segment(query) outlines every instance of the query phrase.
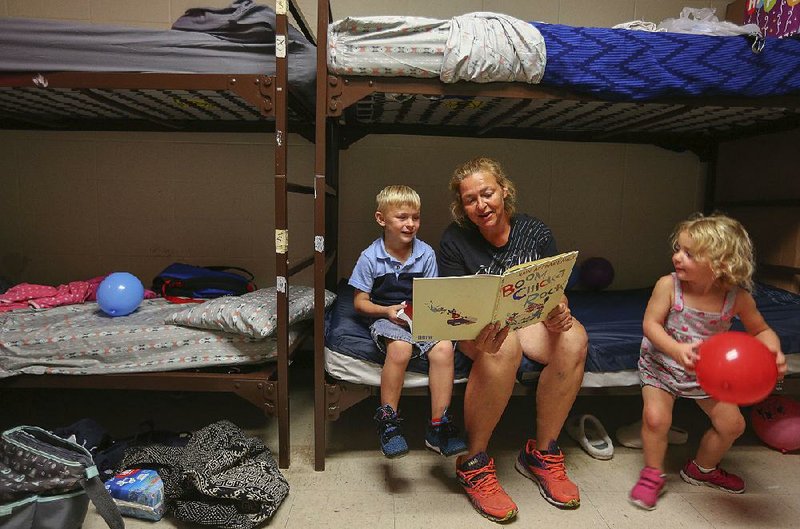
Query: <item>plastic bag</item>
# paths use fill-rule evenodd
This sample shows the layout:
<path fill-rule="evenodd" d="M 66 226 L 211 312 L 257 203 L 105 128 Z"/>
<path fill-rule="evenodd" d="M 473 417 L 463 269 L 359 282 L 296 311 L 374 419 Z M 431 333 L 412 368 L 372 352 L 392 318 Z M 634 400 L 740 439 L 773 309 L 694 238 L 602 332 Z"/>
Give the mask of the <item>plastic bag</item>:
<path fill-rule="evenodd" d="M 761 36 L 761 29 L 755 24 L 740 25 L 725 21 L 720 21 L 715 14 L 716 8 L 697 8 L 683 7 L 679 18 L 671 18 L 661 21 L 658 25 L 658 29 L 663 29 L 669 32 L 724 36 L 747 35 L 756 35 Z"/>

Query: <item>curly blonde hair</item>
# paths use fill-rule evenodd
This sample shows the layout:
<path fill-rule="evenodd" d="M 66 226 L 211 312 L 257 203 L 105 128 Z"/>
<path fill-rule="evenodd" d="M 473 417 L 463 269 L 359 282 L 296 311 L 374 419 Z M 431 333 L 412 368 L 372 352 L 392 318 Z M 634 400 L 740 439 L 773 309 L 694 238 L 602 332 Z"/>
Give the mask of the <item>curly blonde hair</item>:
<path fill-rule="evenodd" d="M 487 157 L 479 157 L 468 161 L 457 167 L 450 179 L 449 186 L 452 197 L 450 208 L 452 218 L 460 225 L 464 225 L 466 214 L 461 200 L 460 189 L 460 184 L 466 178 L 478 172 L 485 172 L 494 176 L 499 186 L 506 190 L 507 195 L 504 200 L 504 209 L 509 218 L 516 212 L 516 190 L 514 184 L 506 175 L 499 162 Z"/>
<path fill-rule="evenodd" d="M 753 244 L 749 235 L 740 222 L 723 214 L 716 212 L 708 216 L 697 213 L 688 219 L 677 224 L 671 235 L 672 247 L 676 248 L 678 236 L 684 232 L 690 237 L 695 245 L 694 252 L 697 260 L 708 262 L 715 276 L 726 286 L 739 286 L 751 292 L 753 285 L 752 277 L 755 269 Z"/>
<path fill-rule="evenodd" d="M 405 185 L 390 185 L 381 190 L 376 197 L 376 210 L 385 213 L 391 207 L 396 207 L 409 206 L 419 211 L 421 208 L 421 201 L 420 197 L 416 191 L 410 187 Z"/>

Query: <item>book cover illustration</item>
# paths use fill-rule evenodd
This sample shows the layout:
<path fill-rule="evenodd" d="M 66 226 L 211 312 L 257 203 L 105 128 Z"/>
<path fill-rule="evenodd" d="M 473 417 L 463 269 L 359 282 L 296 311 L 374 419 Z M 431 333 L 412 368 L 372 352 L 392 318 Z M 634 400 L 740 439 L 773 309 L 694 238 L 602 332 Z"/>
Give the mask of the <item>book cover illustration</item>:
<path fill-rule="evenodd" d="M 474 339 L 487 324 L 497 321 L 502 326 L 508 325 L 512 329 L 518 329 L 544 320 L 561 300 L 572 269 L 579 253 L 574 251 L 514 266 L 501 275 L 478 275 L 431 278 L 415 278 L 413 291 L 414 323 L 412 334 L 415 340 L 422 341 L 450 339 L 455 340 Z"/>

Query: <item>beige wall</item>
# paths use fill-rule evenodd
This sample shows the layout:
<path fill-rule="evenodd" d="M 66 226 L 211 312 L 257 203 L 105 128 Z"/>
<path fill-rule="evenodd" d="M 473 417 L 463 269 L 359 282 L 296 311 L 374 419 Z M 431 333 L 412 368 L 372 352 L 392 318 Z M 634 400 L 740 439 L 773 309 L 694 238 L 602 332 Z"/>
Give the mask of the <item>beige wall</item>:
<path fill-rule="evenodd" d="M 114 270 L 129 270 L 147 281 L 168 263 L 180 260 L 198 264 L 235 264 L 255 270 L 261 284 L 271 283 L 274 269 L 272 205 L 272 136 L 265 134 L 76 133 L 2 131 L 0 137 L 0 273 L 16 281 L 57 283 Z M 359 251 L 378 234 L 372 220 L 373 197 L 383 184 L 406 181 L 419 189 L 424 201 L 422 237 L 435 245 L 446 220 L 446 180 L 455 165 L 478 153 L 500 158 L 519 185 L 522 209 L 540 217 L 554 227 L 561 249 L 579 248 L 585 258 L 596 254 L 610 259 L 618 273 L 613 288 L 647 285 L 670 268 L 665 240 L 673 223 L 699 207 L 705 166 L 693 154 L 672 152 L 650 146 L 388 136 L 373 136 L 360 141 L 342 153 L 341 274 L 347 275 Z M 647 0 L 553 0 L 333 1 L 333 15 L 408 14 L 440 18 L 475 10 L 502 11 L 521 18 L 580 25 L 608 26 L 633 19 L 657 20 L 678 15 L 682 6 L 713 7 L 722 15 L 727 1 Z M 0 0 L 0 16 L 35 17 L 165 28 L 191 5 L 226 6 L 228 0 Z M 312 237 L 310 197 L 292 198 L 289 250 L 293 260 L 310 254 Z M 290 180 L 309 184 L 313 176 L 313 146 L 293 136 L 290 155 Z M 316 23 L 316 1 L 299 0 L 311 25 Z M 306 272 L 298 280 L 311 282 Z"/>
<path fill-rule="evenodd" d="M 435 246 L 444 227 L 449 223 L 447 182 L 454 167 L 472 157 L 485 154 L 500 160 L 517 186 L 520 210 L 539 217 L 550 225 L 562 250 L 580 249 L 582 258 L 601 256 L 611 260 L 617 274 L 614 289 L 651 285 L 659 275 L 668 272 L 670 265 L 667 238 L 674 223 L 700 208 L 705 166 L 691 153 L 675 153 L 651 146 L 596 143 L 592 144 L 492 139 L 449 139 L 403 136 L 373 136 L 361 140 L 341 155 L 342 172 L 341 231 L 348 235 L 340 238 L 340 273 L 348 274 L 360 251 L 381 233 L 373 219 L 375 194 L 385 185 L 401 182 L 415 186 L 423 200 L 421 238 Z"/>
<path fill-rule="evenodd" d="M 202 265 L 232 265 L 244 267 L 256 273 L 258 285 L 274 284 L 274 219 L 273 206 L 274 164 L 272 134 L 85 133 L 0 131 L 0 209 L 3 213 L 0 234 L 0 274 L 14 280 L 57 284 L 113 271 L 130 271 L 148 285 L 153 277 L 168 264 L 176 261 Z M 303 213 L 290 218 L 290 257 L 292 261 L 313 255 L 313 224 L 306 212 L 311 211 L 312 196 L 291 196 L 290 210 Z M 310 184 L 313 172 L 313 146 L 301 138 L 290 135 L 289 181 Z M 311 285 L 310 272 L 297 277 Z"/>
<path fill-rule="evenodd" d="M 800 131 L 774 134 L 721 144 L 716 199 L 727 202 L 761 200 L 800 200 L 800 176 L 797 164 L 797 146 L 800 141 Z M 726 207 L 729 213 L 742 221 L 752 236 L 756 250 L 757 260 L 761 263 L 786 267 L 800 267 L 800 207 L 772 207 Z M 800 274 L 788 272 L 778 272 L 762 266 L 761 278 L 771 283 L 795 292 L 800 292 Z"/>

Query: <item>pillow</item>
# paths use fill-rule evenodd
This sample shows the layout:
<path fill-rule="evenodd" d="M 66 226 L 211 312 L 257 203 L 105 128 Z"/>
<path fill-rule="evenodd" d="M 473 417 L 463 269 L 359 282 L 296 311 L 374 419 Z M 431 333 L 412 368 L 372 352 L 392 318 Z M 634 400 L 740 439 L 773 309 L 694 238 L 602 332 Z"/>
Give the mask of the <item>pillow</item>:
<path fill-rule="evenodd" d="M 185 308 L 172 314 L 165 319 L 165 323 L 206 329 L 217 330 L 249 336 L 255 338 L 263 338 L 273 335 L 277 328 L 277 299 L 275 286 L 238 296 L 228 296 L 215 299 Z M 289 300 L 289 325 L 305 320 L 313 319 L 314 293 L 312 286 L 290 286 L 288 294 Z M 325 290 L 325 308 L 329 307 L 335 299 L 335 293 Z"/>

